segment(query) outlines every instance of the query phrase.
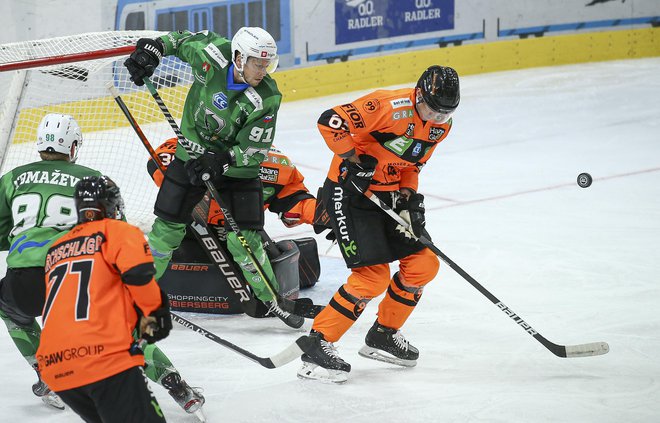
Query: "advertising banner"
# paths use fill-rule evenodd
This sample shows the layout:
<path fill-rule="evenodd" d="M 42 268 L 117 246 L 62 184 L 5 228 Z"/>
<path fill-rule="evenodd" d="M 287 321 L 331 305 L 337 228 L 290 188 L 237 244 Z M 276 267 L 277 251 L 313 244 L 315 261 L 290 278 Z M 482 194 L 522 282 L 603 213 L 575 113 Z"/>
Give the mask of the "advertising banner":
<path fill-rule="evenodd" d="M 455 4 L 454 0 L 335 0 L 335 44 L 340 44 L 413 34 L 453 29 Z"/>

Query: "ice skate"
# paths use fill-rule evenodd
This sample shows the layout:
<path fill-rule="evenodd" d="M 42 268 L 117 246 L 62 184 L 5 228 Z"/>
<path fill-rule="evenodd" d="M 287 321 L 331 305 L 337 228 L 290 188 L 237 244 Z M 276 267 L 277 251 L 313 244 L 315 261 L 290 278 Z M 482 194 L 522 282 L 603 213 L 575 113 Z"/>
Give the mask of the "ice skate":
<path fill-rule="evenodd" d="M 36 383 L 32 385 L 32 390 L 35 395 L 41 398 L 44 403 L 50 407 L 60 410 L 65 410 L 65 404 L 57 394 L 49 389 L 47 385 L 40 379 Z"/>
<path fill-rule="evenodd" d="M 192 388 L 182 379 L 178 373 L 172 372 L 162 378 L 162 385 L 167 389 L 169 394 L 186 413 L 193 414 L 202 422 L 206 422 L 206 418 L 201 407 L 205 404 L 205 399 L 200 388 Z"/>
<path fill-rule="evenodd" d="M 331 383 L 343 383 L 347 381 L 351 368 L 350 364 L 346 362 L 337 354 L 337 350 L 333 343 L 326 341 L 321 333 L 315 332 L 311 332 L 310 337 L 314 342 L 313 347 L 301 356 L 303 363 L 297 374 L 299 378 L 318 380 Z"/>
<path fill-rule="evenodd" d="M 359 351 L 359 355 L 374 360 L 381 361 L 406 367 L 412 367 L 416 366 L 419 355 L 418 349 L 413 346 L 408 342 L 400 331 L 382 326 L 376 321 L 367 334 L 365 338 L 365 345 Z"/>
<path fill-rule="evenodd" d="M 304 322 L 304 318 L 302 317 L 285 311 L 281 308 L 279 306 L 275 300 L 265 302 L 265 305 L 269 307 L 268 313 L 267 315 L 275 316 L 285 323 L 288 326 L 297 329 L 303 326 Z"/>

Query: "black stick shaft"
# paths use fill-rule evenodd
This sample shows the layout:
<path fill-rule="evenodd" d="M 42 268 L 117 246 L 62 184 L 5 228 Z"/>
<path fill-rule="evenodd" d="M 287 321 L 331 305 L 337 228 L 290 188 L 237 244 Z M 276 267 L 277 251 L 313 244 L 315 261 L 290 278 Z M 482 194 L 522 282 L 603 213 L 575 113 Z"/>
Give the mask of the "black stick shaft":
<path fill-rule="evenodd" d="M 292 361 L 299 357 L 311 346 L 311 342 L 308 336 L 301 336 L 296 341 L 279 353 L 270 357 L 261 357 L 220 337 L 196 324 L 186 319 L 175 313 L 171 313 L 173 320 L 183 326 L 194 331 L 203 336 L 253 361 L 268 369 L 279 367 Z"/>
<path fill-rule="evenodd" d="M 569 357 L 579 357 L 606 354 L 609 350 L 609 346 L 603 342 L 590 343 L 570 346 L 558 345 L 550 341 L 543 336 L 517 314 L 502 302 L 482 285 L 453 261 L 431 242 L 432 241 L 424 236 L 418 238 L 421 243 L 428 248 L 482 294 L 487 298 L 516 323 L 526 332 L 533 337 L 556 356 L 564 358 Z M 368 190 L 363 193 L 368 198 L 389 216 L 399 224 L 412 233 L 411 225 L 403 219 L 371 191 Z"/>

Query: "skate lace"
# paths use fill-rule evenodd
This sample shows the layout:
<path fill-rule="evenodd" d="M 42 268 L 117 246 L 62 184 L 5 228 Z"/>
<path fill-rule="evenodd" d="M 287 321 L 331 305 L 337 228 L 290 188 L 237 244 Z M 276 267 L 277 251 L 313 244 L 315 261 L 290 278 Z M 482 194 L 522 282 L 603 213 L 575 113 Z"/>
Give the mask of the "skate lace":
<path fill-rule="evenodd" d="M 268 313 L 276 314 L 285 318 L 289 318 L 290 314 L 279 307 L 276 301 L 271 301 L 269 304 L 269 308 Z"/>
<path fill-rule="evenodd" d="M 335 347 L 333 343 L 323 340 L 321 340 L 320 345 L 325 354 L 332 357 L 343 361 L 343 360 L 339 357 L 337 348 Z"/>
<path fill-rule="evenodd" d="M 392 335 L 393 339 L 396 345 L 400 348 L 407 351 L 409 348 L 409 342 L 408 342 L 400 331 L 398 331 Z"/>

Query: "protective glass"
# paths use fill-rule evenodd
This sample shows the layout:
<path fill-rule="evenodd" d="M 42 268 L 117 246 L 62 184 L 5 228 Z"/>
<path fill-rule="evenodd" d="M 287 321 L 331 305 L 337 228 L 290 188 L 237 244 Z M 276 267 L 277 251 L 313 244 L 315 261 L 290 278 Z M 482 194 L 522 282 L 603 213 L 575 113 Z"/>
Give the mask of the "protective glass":
<path fill-rule="evenodd" d="M 420 95 L 418 96 L 417 103 L 417 110 L 422 120 L 431 122 L 439 124 L 446 123 L 450 119 L 454 112 L 451 110 L 436 111 L 430 108 L 423 100 Z"/>
<path fill-rule="evenodd" d="M 279 56 L 275 55 L 272 59 L 264 59 L 256 57 L 248 57 L 246 62 L 246 66 L 250 67 L 254 71 L 264 72 L 268 74 L 272 74 L 276 69 L 278 65 L 279 61 Z"/>

